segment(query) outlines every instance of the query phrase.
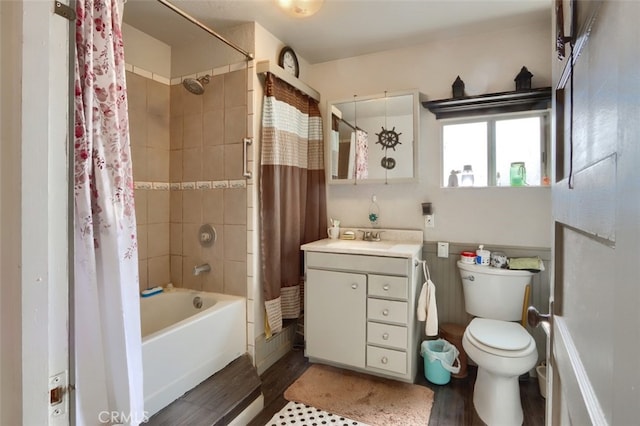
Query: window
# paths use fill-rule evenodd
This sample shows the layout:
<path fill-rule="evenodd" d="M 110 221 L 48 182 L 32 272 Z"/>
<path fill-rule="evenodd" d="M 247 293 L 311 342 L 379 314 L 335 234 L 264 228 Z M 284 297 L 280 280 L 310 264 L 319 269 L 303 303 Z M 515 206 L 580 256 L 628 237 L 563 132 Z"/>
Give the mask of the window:
<path fill-rule="evenodd" d="M 548 185 L 548 169 L 546 159 L 549 135 L 547 110 L 533 113 L 521 114 L 508 114 L 447 121 L 442 126 L 442 139 L 443 165 L 442 186 L 448 187 L 461 186 L 483 187 L 490 186 L 533 186 Z"/>

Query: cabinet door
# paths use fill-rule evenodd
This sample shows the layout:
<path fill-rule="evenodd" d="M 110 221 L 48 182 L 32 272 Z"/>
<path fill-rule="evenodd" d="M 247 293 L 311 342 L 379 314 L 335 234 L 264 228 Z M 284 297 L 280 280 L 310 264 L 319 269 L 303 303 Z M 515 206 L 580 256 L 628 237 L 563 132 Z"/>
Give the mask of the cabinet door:
<path fill-rule="evenodd" d="M 366 332 L 366 275 L 322 270 L 308 269 L 305 293 L 305 322 L 306 356 L 361 368 L 365 368 Z"/>

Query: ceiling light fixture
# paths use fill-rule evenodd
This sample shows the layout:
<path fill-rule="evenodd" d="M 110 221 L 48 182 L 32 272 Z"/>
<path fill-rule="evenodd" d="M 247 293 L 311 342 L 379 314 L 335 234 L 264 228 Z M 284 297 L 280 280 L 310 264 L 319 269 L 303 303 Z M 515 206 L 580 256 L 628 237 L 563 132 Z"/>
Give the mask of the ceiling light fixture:
<path fill-rule="evenodd" d="M 325 0 L 275 0 L 279 7 L 291 16 L 299 18 L 303 18 L 308 17 L 316 13 L 321 7 L 324 1 Z"/>

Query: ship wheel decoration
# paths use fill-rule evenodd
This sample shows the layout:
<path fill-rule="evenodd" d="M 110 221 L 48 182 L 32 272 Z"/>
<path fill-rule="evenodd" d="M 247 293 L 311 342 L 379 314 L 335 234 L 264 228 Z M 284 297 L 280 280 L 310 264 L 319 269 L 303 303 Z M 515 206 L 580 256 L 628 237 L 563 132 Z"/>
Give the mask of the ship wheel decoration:
<path fill-rule="evenodd" d="M 395 125 L 392 130 L 386 130 L 383 126 L 380 133 L 375 133 L 378 137 L 378 141 L 376 143 L 380 144 L 383 149 L 392 148 L 395 152 L 395 146 L 402 143 L 399 141 L 399 137 L 402 133 L 395 132 Z"/>
<path fill-rule="evenodd" d="M 390 130 L 388 130 L 383 127 L 380 133 L 375 133 L 378 137 L 378 141 L 376 143 L 380 144 L 382 149 L 385 150 L 385 156 L 381 160 L 381 166 L 386 169 L 389 170 L 393 169 L 396 165 L 396 160 L 393 158 L 386 155 L 387 150 L 390 148 L 395 151 L 396 145 L 401 144 L 399 137 L 402 133 L 395 132 L 395 126 Z"/>

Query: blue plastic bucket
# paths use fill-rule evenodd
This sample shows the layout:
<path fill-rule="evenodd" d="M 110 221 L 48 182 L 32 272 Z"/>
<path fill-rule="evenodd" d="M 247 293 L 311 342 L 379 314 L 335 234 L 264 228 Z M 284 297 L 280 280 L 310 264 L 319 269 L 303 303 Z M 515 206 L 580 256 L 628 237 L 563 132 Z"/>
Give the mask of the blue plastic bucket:
<path fill-rule="evenodd" d="M 451 373 L 443 367 L 440 359 L 445 349 L 446 342 L 439 340 L 424 341 L 421 346 L 421 350 L 424 360 L 424 371 L 425 377 L 429 382 L 440 385 L 450 383 Z M 431 352 L 433 356 L 431 358 L 437 357 L 430 361 L 429 352 Z"/>

